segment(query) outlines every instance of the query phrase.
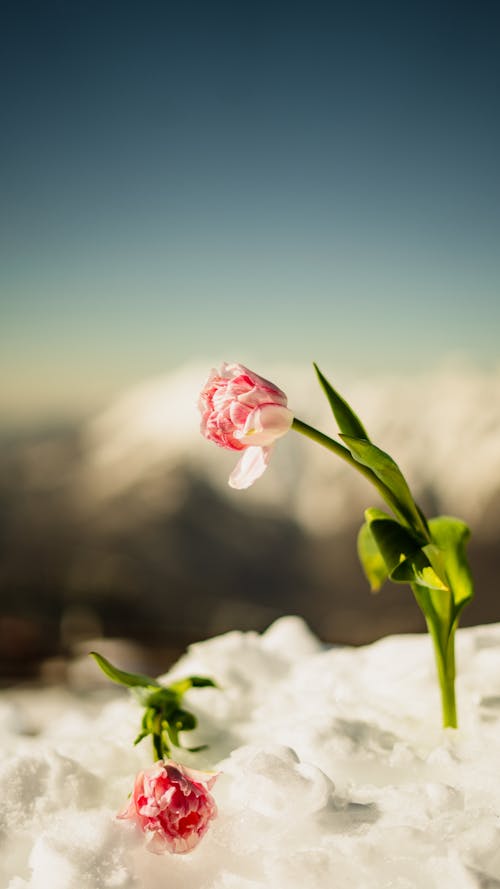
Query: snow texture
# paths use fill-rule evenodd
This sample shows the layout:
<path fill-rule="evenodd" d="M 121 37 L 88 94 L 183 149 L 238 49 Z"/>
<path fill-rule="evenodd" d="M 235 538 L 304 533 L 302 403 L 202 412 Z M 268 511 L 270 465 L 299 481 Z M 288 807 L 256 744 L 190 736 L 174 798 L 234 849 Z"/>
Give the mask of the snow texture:
<path fill-rule="evenodd" d="M 0 697 L 1 740 L 4 753 L 0 770 L 0 888 L 5 889 L 248 889 L 418 889 L 491 889 L 500 885 L 500 624 L 459 631 L 457 642 L 460 731 L 440 729 L 438 696 L 430 640 L 425 636 L 389 637 L 362 649 L 342 648 L 325 650 L 300 619 L 287 616 L 274 624 L 263 634 L 234 632 L 193 645 L 168 675 L 168 679 L 194 673 L 214 676 L 221 688 L 189 691 L 189 705 L 199 718 L 199 728 L 188 742 L 210 744 L 207 752 L 182 755 L 186 765 L 222 771 L 213 790 L 220 815 L 198 847 L 187 856 L 149 854 L 134 826 L 114 818 L 126 802 L 136 771 L 150 763 L 149 743 L 132 747 L 141 714 L 128 694 L 89 698 L 54 689 L 36 692 L 21 690 L 4 691 Z"/>

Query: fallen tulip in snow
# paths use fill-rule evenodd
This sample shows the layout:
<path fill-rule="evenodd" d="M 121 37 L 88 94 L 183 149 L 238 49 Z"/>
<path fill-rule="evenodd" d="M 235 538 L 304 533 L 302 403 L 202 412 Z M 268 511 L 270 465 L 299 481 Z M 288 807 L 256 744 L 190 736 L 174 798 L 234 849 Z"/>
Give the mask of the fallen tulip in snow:
<path fill-rule="evenodd" d="M 217 808 L 213 798 L 209 791 L 217 778 L 216 774 L 190 769 L 172 761 L 159 761 L 150 768 L 137 775 L 133 792 L 126 810 L 117 817 L 134 821 L 145 834 L 148 849 L 153 852 L 186 853 L 193 849 L 199 842 L 207 831 L 210 821 L 217 815 Z"/>

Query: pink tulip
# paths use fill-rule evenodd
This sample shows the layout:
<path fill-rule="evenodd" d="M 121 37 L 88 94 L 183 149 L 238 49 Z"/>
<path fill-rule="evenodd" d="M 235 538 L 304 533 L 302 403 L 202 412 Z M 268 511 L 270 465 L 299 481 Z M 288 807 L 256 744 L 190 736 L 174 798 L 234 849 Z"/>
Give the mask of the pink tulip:
<path fill-rule="evenodd" d="M 290 429 L 294 416 L 287 406 L 287 397 L 278 387 L 241 365 L 224 363 L 219 373 L 213 369 L 200 395 L 199 406 L 202 415 L 201 432 L 209 440 L 224 448 L 244 452 L 229 478 L 230 487 L 241 489 L 248 487 L 263 474 L 268 464 L 274 442 Z"/>
<path fill-rule="evenodd" d="M 217 778 L 217 774 L 197 771 L 168 760 L 157 762 L 149 769 L 137 775 L 133 792 L 126 810 L 117 816 L 121 819 L 129 819 L 135 822 L 145 834 L 148 850 L 159 854 L 164 852 L 185 853 L 194 848 L 207 831 L 210 821 L 217 816 L 216 803 L 209 791 Z"/>

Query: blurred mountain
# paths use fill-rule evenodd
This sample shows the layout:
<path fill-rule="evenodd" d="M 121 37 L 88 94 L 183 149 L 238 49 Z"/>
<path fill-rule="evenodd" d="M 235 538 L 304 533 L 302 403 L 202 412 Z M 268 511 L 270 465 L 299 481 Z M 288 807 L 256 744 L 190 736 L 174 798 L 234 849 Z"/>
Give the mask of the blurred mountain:
<path fill-rule="evenodd" d="M 82 427 L 41 435 L 18 436 L 0 441 L 0 672 L 27 670 L 42 657 L 69 650 L 82 638 L 99 634 L 122 636 L 176 652 L 190 641 L 234 628 L 261 629 L 282 613 L 300 613 L 326 641 L 362 643 L 388 633 L 423 629 L 423 622 L 407 588 L 386 586 L 377 597 L 370 595 L 356 559 L 355 539 L 365 507 L 379 503 L 367 482 L 322 448 L 292 432 L 277 444 L 268 471 L 249 491 L 233 491 L 226 481 L 237 457 L 206 442 L 200 435 L 196 396 L 207 374 L 206 367 L 186 366 L 167 376 L 138 385 Z M 473 526 L 471 554 L 477 588 L 477 599 L 464 615 L 465 624 L 500 620 L 495 586 L 500 567 L 500 376 L 452 366 L 427 376 L 331 380 L 357 410 L 374 441 L 397 458 L 426 514 L 457 513 Z M 262 370 L 288 393 L 290 406 L 300 418 L 334 435 L 335 424 L 310 368 L 281 366 Z"/>

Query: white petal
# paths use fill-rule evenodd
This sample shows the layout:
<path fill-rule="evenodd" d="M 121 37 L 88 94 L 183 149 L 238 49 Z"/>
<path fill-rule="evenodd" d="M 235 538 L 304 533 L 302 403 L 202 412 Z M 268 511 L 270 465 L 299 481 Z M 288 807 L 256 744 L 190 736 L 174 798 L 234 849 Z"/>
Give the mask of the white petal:
<path fill-rule="evenodd" d="M 272 449 L 271 447 L 249 447 L 246 448 L 231 475 L 229 479 L 229 484 L 232 488 L 239 489 L 244 489 L 250 487 L 258 478 L 262 476 L 268 465 Z"/>
<path fill-rule="evenodd" d="M 248 416 L 243 430 L 234 434 L 242 443 L 254 446 L 268 446 L 288 432 L 292 424 L 294 417 L 293 412 L 284 406 L 272 404 L 265 404 L 252 411 Z"/>

